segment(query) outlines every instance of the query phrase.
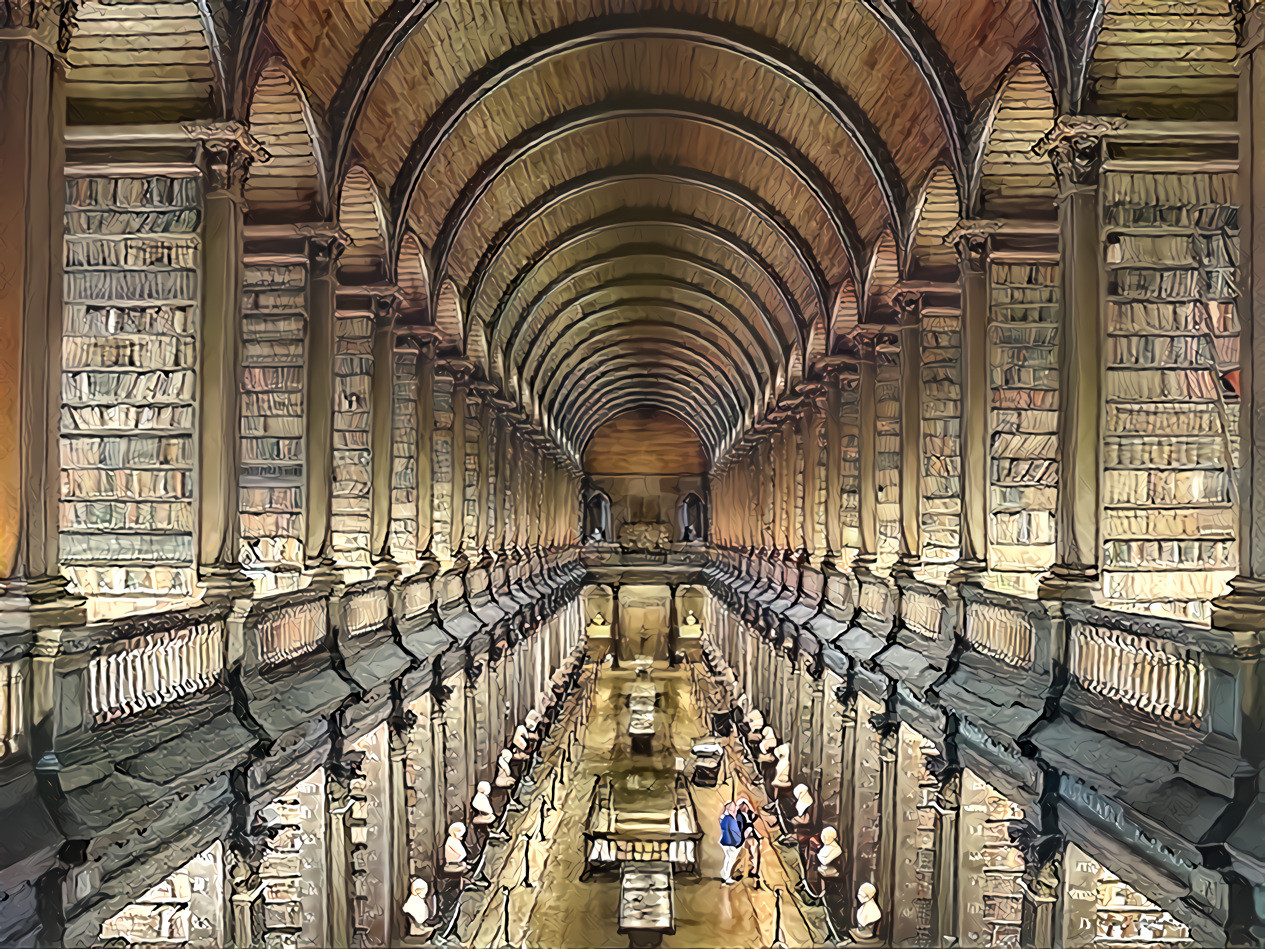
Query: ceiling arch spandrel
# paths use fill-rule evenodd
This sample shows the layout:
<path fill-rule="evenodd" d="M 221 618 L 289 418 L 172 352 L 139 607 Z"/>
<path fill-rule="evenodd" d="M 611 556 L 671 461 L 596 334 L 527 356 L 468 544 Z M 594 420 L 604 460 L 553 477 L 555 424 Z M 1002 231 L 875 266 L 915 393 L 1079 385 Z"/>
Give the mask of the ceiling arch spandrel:
<path fill-rule="evenodd" d="M 951 61 L 968 103 L 976 107 L 987 98 L 1010 63 L 1023 51 L 1036 52 L 1045 41 L 1036 1 L 1032 0 L 978 0 L 972 3 L 946 3 L 941 0 L 911 0 L 911 5 L 934 34 L 939 44 Z"/>
<path fill-rule="evenodd" d="M 881 191 L 848 133 L 803 90 L 762 66 L 731 52 L 670 39 L 655 41 L 628 38 L 572 51 L 528 70 L 481 100 L 429 159 L 418 177 L 412 210 L 415 221 L 441 221 L 464 187 L 505 144 L 519 138 L 535 148 L 543 136 L 591 118 L 597 107 L 608 113 L 635 108 L 696 112 L 700 121 L 733 122 L 739 134 L 762 135 L 771 148 L 789 147 L 806 166 L 819 172 L 830 187 L 830 198 L 847 207 L 853 221 L 877 221 L 880 228 L 885 215 Z"/>
<path fill-rule="evenodd" d="M 561 289 L 573 274 L 612 255 L 642 255 L 695 261 L 730 279 L 759 305 L 743 308 L 753 326 L 762 321 L 765 314 L 775 321 L 779 348 L 786 349 L 799 335 L 793 303 L 774 280 L 775 276 L 756 261 L 737 254 L 733 245 L 695 226 L 665 223 L 608 228 L 594 233 L 582 232 L 525 271 L 507 290 L 489 322 L 496 333 L 502 320 L 508 320 L 511 327 L 519 318 L 519 314 L 530 312 L 556 289 Z"/>
<path fill-rule="evenodd" d="M 546 146 L 512 166 L 499 179 L 498 186 L 473 205 L 453 237 L 450 259 L 454 274 L 469 274 L 501 226 L 535 199 L 577 177 L 611 168 L 666 167 L 693 169 L 717 179 L 732 181 L 741 189 L 757 197 L 769 218 L 785 217 L 788 248 L 799 259 L 778 259 L 779 268 L 804 309 L 815 307 L 821 280 L 821 263 L 846 259 L 846 250 L 839 241 L 826 214 L 803 183 L 786 168 L 740 139 L 687 121 L 641 118 L 608 121 Z"/>
<path fill-rule="evenodd" d="M 560 194 L 557 199 L 535 209 L 510 228 L 502 228 L 479 259 L 467 290 L 473 313 L 487 314 L 503 300 L 508 288 L 525 265 L 542 257 L 542 249 L 549 248 L 593 222 L 652 219 L 661 214 L 676 215 L 675 208 L 688 207 L 691 218 L 724 230 L 756 249 L 761 255 L 775 260 L 787 252 L 785 236 L 740 199 L 742 194 L 720 188 L 708 178 L 661 174 L 639 174 L 630 176 L 607 176 Z M 629 207 L 629 189 L 636 193 L 636 207 Z"/>
<path fill-rule="evenodd" d="M 307 92 L 315 108 L 323 115 L 360 43 L 378 17 L 391 6 L 391 0 L 272 0 L 268 16 L 269 32 Z"/>

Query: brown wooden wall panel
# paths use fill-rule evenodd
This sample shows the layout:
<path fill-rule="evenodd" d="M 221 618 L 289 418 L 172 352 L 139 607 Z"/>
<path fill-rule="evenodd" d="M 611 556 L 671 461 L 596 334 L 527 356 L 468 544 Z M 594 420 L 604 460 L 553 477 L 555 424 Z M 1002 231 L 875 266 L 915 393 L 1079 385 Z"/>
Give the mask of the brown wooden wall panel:
<path fill-rule="evenodd" d="M 634 474 L 701 474 L 707 470 L 707 463 L 697 436 L 684 422 L 667 413 L 637 411 L 620 415 L 600 427 L 588 445 L 584 457 L 584 469 L 591 474 L 619 475 Z"/>

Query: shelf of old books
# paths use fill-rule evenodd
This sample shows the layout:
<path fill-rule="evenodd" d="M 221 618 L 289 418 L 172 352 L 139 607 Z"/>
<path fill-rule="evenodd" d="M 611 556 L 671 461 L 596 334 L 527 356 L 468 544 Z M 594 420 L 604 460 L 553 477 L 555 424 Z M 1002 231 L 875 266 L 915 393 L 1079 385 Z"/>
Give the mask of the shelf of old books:
<path fill-rule="evenodd" d="M 877 486 L 878 553 L 876 567 L 881 570 L 890 569 L 896 561 L 900 548 L 900 450 L 900 390 L 901 386 L 898 353 L 885 351 L 880 346 L 876 358 L 876 412 L 875 475 Z"/>
<path fill-rule="evenodd" d="M 304 374 L 308 274 L 306 261 L 300 258 L 281 259 L 247 258 L 244 276 L 242 327 L 240 506 L 241 557 L 244 568 L 259 575 L 257 581 L 266 591 L 275 588 L 276 573 L 302 570 L 304 558 L 303 524 L 305 403 Z"/>
<path fill-rule="evenodd" d="M 960 522 L 960 314 L 957 310 L 924 308 L 921 317 L 921 355 L 922 493 L 920 518 L 923 540 L 922 561 L 933 575 L 944 576 L 958 557 Z"/>
<path fill-rule="evenodd" d="M 166 949 L 210 949 L 223 944 L 223 870 L 222 845 L 217 842 L 102 924 L 99 943 L 162 947 Z"/>
<path fill-rule="evenodd" d="M 988 358 L 991 396 L 989 418 L 989 570 L 1002 584 L 1023 592 L 1034 592 L 1036 577 L 1054 563 L 1055 513 L 1058 486 L 1057 427 L 1059 403 L 1059 269 L 1056 261 L 990 260 L 990 300 L 988 330 Z"/>
<path fill-rule="evenodd" d="M 914 904 L 917 933 L 916 945 L 930 946 L 937 937 L 935 915 L 935 879 L 939 782 L 927 766 L 928 759 L 938 753 L 935 745 L 916 733 L 910 734 L 911 729 L 903 728 L 902 739 L 913 742 L 914 778 L 917 783 L 917 805 L 915 809 L 916 832 L 913 862 L 917 887 Z"/>
<path fill-rule="evenodd" d="M 99 173 L 91 169 L 67 169 L 64 253 L 64 304 L 60 424 L 61 482 L 59 517 L 61 561 L 73 586 L 86 594 L 183 596 L 193 592 L 195 578 L 194 515 L 197 337 L 200 328 L 201 180 L 194 171 Z"/>
<path fill-rule="evenodd" d="M 262 815 L 268 823 L 268 845 L 261 863 L 260 873 L 264 898 L 264 949 L 314 949 L 325 944 L 324 873 L 325 778 L 323 768 L 319 769 L 264 809 Z"/>
<path fill-rule="evenodd" d="M 415 560 L 417 553 L 418 526 L 417 461 L 418 352 L 415 345 L 397 342 L 394 355 L 391 500 L 391 547 L 398 562 L 405 563 Z"/>
<path fill-rule="evenodd" d="M 1023 853 L 1011 842 L 1010 826 L 1024 818 L 1023 809 L 1000 793 L 973 771 L 965 770 L 962 776 L 962 806 L 961 819 L 964 823 L 964 840 L 969 841 L 969 850 L 963 880 L 974 881 L 973 892 L 966 895 L 964 904 L 972 918 L 966 922 L 981 932 L 985 938 L 977 945 L 992 947 L 1018 947 L 1023 908 L 1022 876 L 1025 869 Z"/>
<path fill-rule="evenodd" d="M 1103 493 L 1104 593 L 1110 605 L 1207 623 L 1210 601 L 1223 592 L 1237 565 L 1233 489 L 1239 406 L 1237 390 L 1239 327 L 1236 304 L 1238 247 L 1235 173 L 1162 174 L 1115 171 L 1104 174 L 1102 190 L 1107 292 L 1103 440 Z"/>
<path fill-rule="evenodd" d="M 1097 904 L 1094 932 L 1094 946 L 1134 949 L 1162 949 L 1166 947 L 1191 945 L 1190 933 L 1187 927 L 1122 881 L 1106 868 L 1101 868 L 1096 884 Z"/>
<path fill-rule="evenodd" d="M 331 504 L 331 536 L 336 560 L 343 564 L 366 566 L 370 563 L 371 501 L 370 412 L 372 380 L 374 317 L 371 312 L 340 309 L 336 314 L 333 447 L 334 474 Z"/>
<path fill-rule="evenodd" d="M 842 528 L 841 541 L 844 551 L 844 566 L 850 563 L 860 547 L 859 526 L 859 452 L 858 423 L 859 401 L 857 388 L 853 385 L 842 385 L 840 415 L 841 421 L 840 450 L 841 490 L 840 512 Z"/>

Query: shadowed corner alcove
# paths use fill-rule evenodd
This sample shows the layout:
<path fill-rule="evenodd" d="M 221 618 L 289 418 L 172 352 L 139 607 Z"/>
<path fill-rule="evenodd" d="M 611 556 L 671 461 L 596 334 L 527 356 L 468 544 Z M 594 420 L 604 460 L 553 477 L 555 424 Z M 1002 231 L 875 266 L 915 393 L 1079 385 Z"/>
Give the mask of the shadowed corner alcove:
<path fill-rule="evenodd" d="M 692 496 L 691 509 L 702 508 L 698 513 L 699 523 L 706 525 L 706 479 L 707 461 L 698 437 L 692 428 L 675 415 L 662 411 L 628 411 L 609 420 L 596 430 L 584 453 L 584 469 L 592 485 L 610 499 L 610 540 L 618 541 L 625 524 L 664 525 L 666 541 L 675 542 L 682 538 L 687 497 Z"/>

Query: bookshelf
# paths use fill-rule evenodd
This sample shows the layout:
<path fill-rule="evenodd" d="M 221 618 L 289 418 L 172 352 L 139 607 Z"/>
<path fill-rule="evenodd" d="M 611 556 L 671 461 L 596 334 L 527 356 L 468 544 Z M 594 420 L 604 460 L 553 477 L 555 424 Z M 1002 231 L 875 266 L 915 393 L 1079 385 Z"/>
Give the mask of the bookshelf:
<path fill-rule="evenodd" d="M 241 454 L 239 492 L 242 565 L 265 576 L 302 569 L 304 560 L 303 505 L 305 471 L 304 456 L 305 405 L 304 378 L 308 271 L 303 259 L 247 259 L 243 288 L 241 399 L 240 416 Z"/>
<path fill-rule="evenodd" d="M 404 343 L 397 338 L 394 359 L 392 450 L 390 547 L 397 562 L 406 563 L 416 559 L 418 544 L 417 444 L 417 406 L 419 398 L 418 351 L 415 345 Z"/>
<path fill-rule="evenodd" d="M 331 502 L 332 544 L 338 563 L 367 567 L 370 562 L 371 530 L 371 491 L 370 414 L 372 379 L 374 317 L 372 312 L 341 309 L 337 310 L 334 364 L 333 484 Z"/>
<path fill-rule="evenodd" d="M 927 767 L 928 757 L 938 753 L 935 745 L 920 736 L 915 736 L 920 748 L 915 756 L 917 788 L 916 831 L 914 868 L 917 887 L 915 899 L 915 916 L 917 927 L 916 945 L 931 946 L 935 937 L 935 882 L 938 818 L 937 813 L 939 782 Z"/>
<path fill-rule="evenodd" d="M 1209 601 L 1222 593 L 1237 567 L 1233 489 L 1239 406 L 1237 393 L 1226 380 L 1239 368 L 1237 297 L 1238 240 L 1235 173 L 1157 174 L 1120 171 L 1106 174 L 1101 188 L 1107 285 L 1103 447 L 1103 531 L 1104 595 L 1115 608 L 1158 613 L 1203 623 L 1210 621 Z"/>
<path fill-rule="evenodd" d="M 960 371 L 961 337 L 959 312 L 924 308 L 922 315 L 922 350 L 921 354 L 922 494 L 921 522 L 923 541 L 922 562 L 937 576 L 944 575 L 957 560 L 960 540 L 960 406 L 961 394 Z"/>
<path fill-rule="evenodd" d="M 324 849 L 324 771 L 320 769 L 263 811 L 270 819 L 271 838 L 261 862 L 260 874 L 264 899 L 264 949 L 313 949 L 321 945 L 325 933 L 324 894 L 321 884 L 325 862 Z"/>
<path fill-rule="evenodd" d="M 195 585 L 194 510 L 197 338 L 200 326 L 201 180 L 192 169 L 187 173 L 84 174 L 67 177 L 64 250 L 64 309 L 60 420 L 61 480 L 59 522 L 62 567 L 74 588 L 88 595 L 190 595 Z"/>
<path fill-rule="evenodd" d="M 1053 564 L 1055 555 L 1055 514 L 1058 488 L 1057 431 L 1059 400 L 1059 268 L 1056 262 L 1017 262 L 993 260 L 990 264 L 988 343 L 990 399 L 989 432 L 989 568 L 997 574 L 1024 574 L 1031 580 Z"/>
<path fill-rule="evenodd" d="M 841 542 L 844 549 L 846 563 L 851 563 L 860 547 L 859 486 L 859 441 L 857 431 L 857 421 L 859 413 L 859 393 L 855 386 L 842 386 L 840 410 L 842 422 L 840 440 L 841 466 L 841 495 L 840 514 L 842 526 Z"/>
<path fill-rule="evenodd" d="M 1104 867 L 1097 878 L 1097 906 L 1093 946 L 1098 947 L 1119 947 L 1123 949 L 1166 949 L 1192 945 L 1189 928 L 1148 900 Z"/>
<path fill-rule="evenodd" d="M 983 861 L 984 945 L 992 947 L 1019 947 L 1023 902 L 1023 892 L 1020 883 L 1025 867 L 1023 855 L 1011 841 L 1009 831 L 1012 823 L 1023 819 L 1023 810 L 988 785 L 986 789 L 983 828 Z"/>
<path fill-rule="evenodd" d="M 223 896 L 218 883 L 223 874 L 221 845 L 217 843 L 203 853 L 196 855 L 186 864 L 102 924 L 99 937 L 100 943 L 111 944 L 115 939 L 124 944 L 159 947 L 163 949 L 196 949 L 217 944 L 221 938 L 218 901 Z"/>
<path fill-rule="evenodd" d="M 875 476 L 877 484 L 877 506 L 878 546 L 876 567 L 880 570 L 890 569 L 896 561 L 900 550 L 901 531 L 900 516 L 900 394 L 901 384 L 899 363 L 895 355 L 879 351 L 876 369 L 876 439 Z"/>

